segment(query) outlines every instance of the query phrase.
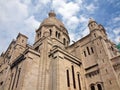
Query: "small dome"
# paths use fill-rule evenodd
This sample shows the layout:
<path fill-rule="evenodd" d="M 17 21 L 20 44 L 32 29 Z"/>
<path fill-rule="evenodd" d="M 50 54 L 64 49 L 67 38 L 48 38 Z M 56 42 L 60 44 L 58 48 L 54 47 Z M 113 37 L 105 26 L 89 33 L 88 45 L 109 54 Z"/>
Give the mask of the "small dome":
<path fill-rule="evenodd" d="M 54 25 L 58 27 L 58 28 L 62 28 L 61 27 L 65 29 L 67 31 L 64 25 L 61 21 L 56 18 L 56 14 L 52 11 L 48 14 L 50 16 L 44 20 L 43 21 L 40 26 L 40 27 L 43 26 L 48 25 L 46 26 L 53 25 Z"/>
<path fill-rule="evenodd" d="M 92 18 L 90 18 L 89 21 L 88 25 L 93 22 L 94 22 L 96 21 Z"/>

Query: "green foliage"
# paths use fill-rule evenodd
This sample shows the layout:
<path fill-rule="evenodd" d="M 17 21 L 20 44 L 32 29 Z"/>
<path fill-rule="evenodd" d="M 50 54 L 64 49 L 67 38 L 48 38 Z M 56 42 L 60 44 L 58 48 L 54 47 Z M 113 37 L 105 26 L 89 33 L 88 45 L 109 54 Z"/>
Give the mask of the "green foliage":
<path fill-rule="evenodd" d="M 120 52 L 120 43 L 117 45 L 116 46 L 119 50 Z"/>

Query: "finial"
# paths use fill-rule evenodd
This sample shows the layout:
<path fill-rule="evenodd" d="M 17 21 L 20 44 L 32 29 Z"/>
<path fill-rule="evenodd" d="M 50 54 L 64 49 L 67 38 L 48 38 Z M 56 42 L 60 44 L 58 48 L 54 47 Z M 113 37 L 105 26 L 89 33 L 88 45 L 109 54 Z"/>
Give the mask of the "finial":
<path fill-rule="evenodd" d="M 56 15 L 52 9 L 49 13 L 49 17 L 56 17 Z"/>

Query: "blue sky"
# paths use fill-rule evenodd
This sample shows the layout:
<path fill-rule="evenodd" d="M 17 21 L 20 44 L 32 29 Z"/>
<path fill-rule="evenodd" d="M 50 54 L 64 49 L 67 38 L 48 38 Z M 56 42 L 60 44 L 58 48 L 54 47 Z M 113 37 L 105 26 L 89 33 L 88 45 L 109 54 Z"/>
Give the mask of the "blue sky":
<path fill-rule="evenodd" d="M 98 23 L 103 25 L 105 28 L 109 38 L 110 39 L 114 42 L 117 43 L 119 43 L 120 33 L 120 0 L 0 0 L 0 43 L 1 41 L 0 48 L 0 53 L 3 51 L 5 51 L 12 40 L 13 39 L 15 39 L 19 32 L 20 32 L 28 36 L 29 40 L 28 41 L 29 44 L 33 44 L 34 43 L 35 31 L 40 25 L 40 24 L 44 19 L 48 17 L 48 15 L 49 11 L 54 10 L 57 15 L 57 18 L 62 21 L 65 25 L 69 33 L 71 40 L 73 40 L 75 41 L 85 36 L 89 33 L 89 30 L 87 26 L 89 18 L 94 18 Z"/>

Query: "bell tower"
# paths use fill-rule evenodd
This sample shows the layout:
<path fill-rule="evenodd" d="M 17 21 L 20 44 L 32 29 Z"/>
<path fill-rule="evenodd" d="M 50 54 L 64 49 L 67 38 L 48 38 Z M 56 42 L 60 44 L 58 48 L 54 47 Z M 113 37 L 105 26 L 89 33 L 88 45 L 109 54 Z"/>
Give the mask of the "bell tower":
<path fill-rule="evenodd" d="M 94 19 L 90 18 L 88 25 L 90 31 L 90 35 L 91 34 L 93 38 L 99 37 L 99 36 L 105 39 L 107 39 L 107 35 L 105 29 L 102 25 L 97 23 Z"/>
<path fill-rule="evenodd" d="M 98 29 L 98 25 L 96 21 L 94 19 L 90 18 L 88 25 L 88 26 L 90 30 L 90 32 L 95 30 Z"/>
<path fill-rule="evenodd" d="M 56 46 L 61 48 L 63 49 L 68 46 L 68 45 L 70 41 L 69 36 L 67 30 L 62 22 L 56 18 L 56 14 L 52 11 L 48 13 L 48 18 L 44 19 L 41 23 L 40 26 L 36 31 L 35 41 L 33 47 L 33 49 L 39 53 L 40 53 L 40 59 L 39 57 L 40 63 L 39 70 L 40 74 L 39 75 L 40 77 L 38 81 L 39 85 L 38 83 L 38 90 L 48 90 L 49 86 L 49 78 L 51 74 L 50 75 L 51 69 L 51 67 L 49 67 L 51 63 L 51 57 L 50 59 L 49 54 Z"/>

